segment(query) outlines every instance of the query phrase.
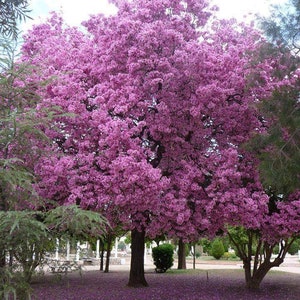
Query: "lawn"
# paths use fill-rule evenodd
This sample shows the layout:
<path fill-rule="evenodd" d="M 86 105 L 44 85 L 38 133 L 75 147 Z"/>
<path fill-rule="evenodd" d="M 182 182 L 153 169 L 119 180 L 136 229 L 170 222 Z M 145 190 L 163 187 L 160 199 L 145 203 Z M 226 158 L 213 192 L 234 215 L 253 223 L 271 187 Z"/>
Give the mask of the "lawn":
<path fill-rule="evenodd" d="M 275 271 L 269 273 L 265 279 L 259 291 L 255 292 L 249 292 L 244 286 L 244 276 L 242 270 L 209 270 L 208 273 L 204 270 L 199 270 L 177 271 L 173 270 L 163 274 L 157 274 L 153 272 L 146 272 L 146 278 L 150 287 L 136 289 L 126 287 L 128 276 L 128 272 L 122 271 L 118 272 L 114 271 L 106 274 L 99 271 L 88 271 L 83 273 L 82 277 L 77 273 L 70 274 L 59 278 L 53 275 L 48 275 L 36 278 L 32 285 L 34 290 L 32 300 L 149 300 L 153 299 L 158 300 L 198 300 L 203 299 L 207 300 L 222 299 L 234 300 L 243 299 L 255 300 L 258 299 L 264 300 L 273 299 L 287 300 L 300 299 L 300 275 Z"/>

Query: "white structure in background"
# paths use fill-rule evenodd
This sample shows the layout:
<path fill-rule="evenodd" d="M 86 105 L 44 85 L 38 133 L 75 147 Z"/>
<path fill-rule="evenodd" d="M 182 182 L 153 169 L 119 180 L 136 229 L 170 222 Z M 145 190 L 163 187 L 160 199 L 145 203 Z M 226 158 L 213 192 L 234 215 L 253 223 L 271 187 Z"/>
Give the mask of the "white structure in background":
<path fill-rule="evenodd" d="M 96 245 L 96 259 L 99 259 L 101 257 L 99 256 L 100 250 L 100 240 L 97 240 Z"/>
<path fill-rule="evenodd" d="M 118 256 L 118 239 L 116 236 L 115 241 L 115 258 L 119 257 Z"/>
<path fill-rule="evenodd" d="M 67 240 L 66 249 L 67 253 L 66 256 L 66 260 L 69 261 L 70 259 L 70 244 L 69 240 Z"/>
<path fill-rule="evenodd" d="M 75 261 L 79 261 L 80 257 L 80 242 L 77 242 L 76 249 L 76 256 Z"/>
<path fill-rule="evenodd" d="M 57 237 L 56 242 L 55 257 L 56 260 L 60 259 L 59 258 L 59 240 Z"/>

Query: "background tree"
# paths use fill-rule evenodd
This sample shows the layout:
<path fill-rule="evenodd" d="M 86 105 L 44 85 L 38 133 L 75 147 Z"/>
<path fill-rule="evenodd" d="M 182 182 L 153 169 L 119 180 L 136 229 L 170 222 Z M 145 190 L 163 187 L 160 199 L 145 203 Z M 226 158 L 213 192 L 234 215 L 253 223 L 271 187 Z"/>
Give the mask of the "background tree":
<path fill-rule="evenodd" d="M 269 55 L 280 58 L 281 66 L 276 68 L 274 75 L 278 78 L 290 78 L 290 84 L 286 87 L 278 89 L 258 105 L 258 112 L 265 129 L 261 134 L 256 134 L 248 146 L 252 152 L 259 160 L 260 179 L 268 197 L 268 208 L 260 222 L 260 227 L 254 230 L 248 227 L 236 228 L 233 232 L 229 230 L 229 235 L 238 250 L 238 255 L 243 259 L 247 285 L 251 288 L 258 288 L 265 275 L 272 267 L 280 265 L 283 261 L 299 232 L 299 221 L 298 212 L 299 208 L 300 158 L 299 130 L 300 126 L 299 87 L 299 59 L 297 55 L 298 50 L 299 18 L 299 1 L 289 1 L 289 5 L 284 8 L 276 7 L 270 19 L 261 20 L 267 36 L 272 43 L 266 45 L 260 55 Z M 274 259 L 271 255 L 279 242 L 281 246 Z"/>
<path fill-rule="evenodd" d="M 275 44 L 282 46 L 288 47 L 290 51 L 293 51 L 294 53 L 298 53 L 300 49 L 300 35 L 299 37 L 300 29 L 300 4 L 299 0 L 288 0 L 282 5 L 273 5 L 271 16 L 261 19 L 261 24 L 268 38 Z"/>

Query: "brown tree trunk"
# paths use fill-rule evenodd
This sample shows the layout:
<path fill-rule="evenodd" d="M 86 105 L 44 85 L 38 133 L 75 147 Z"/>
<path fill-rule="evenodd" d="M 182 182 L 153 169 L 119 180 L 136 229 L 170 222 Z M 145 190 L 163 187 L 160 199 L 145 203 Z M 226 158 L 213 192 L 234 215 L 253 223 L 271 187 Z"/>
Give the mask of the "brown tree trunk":
<path fill-rule="evenodd" d="M 5 254 L 5 250 L 4 249 L 0 249 L 0 268 L 4 268 L 6 264 Z"/>
<path fill-rule="evenodd" d="M 103 241 L 101 239 L 100 244 L 100 271 L 103 271 L 104 269 L 104 253 L 105 249 L 104 245 L 105 246 Z"/>
<path fill-rule="evenodd" d="M 145 231 L 139 232 L 139 231 L 135 229 L 131 231 L 131 263 L 130 270 L 129 281 L 127 285 L 130 287 L 144 287 L 148 286 L 148 283 L 146 282 L 144 270 L 144 262 L 145 240 Z"/>
<path fill-rule="evenodd" d="M 185 244 L 182 239 L 179 239 L 178 248 L 178 268 L 176 269 L 186 269 L 186 253 Z"/>
<path fill-rule="evenodd" d="M 244 263 L 245 272 L 246 284 L 247 288 L 251 290 L 258 290 L 260 286 L 261 283 L 267 274 L 273 267 L 277 266 L 277 267 L 283 262 L 283 258 L 279 257 L 272 262 L 268 259 L 265 261 L 251 274 L 251 266 L 250 262 L 246 264 Z"/>
<path fill-rule="evenodd" d="M 263 263 L 257 270 L 256 272 L 251 275 L 253 276 L 247 277 L 246 278 L 246 285 L 248 289 L 253 290 L 258 290 L 262 281 L 271 268 L 272 267 L 270 263 Z"/>
<path fill-rule="evenodd" d="M 243 262 L 243 265 L 245 276 L 246 285 L 248 286 L 248 283 L 251 282 L 252 278 L 251 267 L 251 261 L 245 259 Z"/>
<path fill-rule="evenodd" d="M 107 241 L 107 249 L 106 260 L 104 273 L 108 273 L 109 272 L 109 268 L 110 258 L 111 252 L 112 238 L 113 238 L 111 234 L 108 234 Z"/>

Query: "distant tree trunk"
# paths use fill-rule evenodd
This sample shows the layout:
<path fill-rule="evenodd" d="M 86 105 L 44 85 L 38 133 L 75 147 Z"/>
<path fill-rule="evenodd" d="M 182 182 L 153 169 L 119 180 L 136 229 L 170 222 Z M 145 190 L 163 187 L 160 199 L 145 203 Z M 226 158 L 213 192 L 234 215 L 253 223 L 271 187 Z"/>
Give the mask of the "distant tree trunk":
<path fill-rule="evenodd" d="M 5 249 L 0 249 L 0 268 L 4 268 L 6 264 L 5 255 Z"/>
<path fill-rule="evenodd" d="M 109 271 L 110 256 L 111 254 L 111 248 L 113 236 L 110 234 L 108 234 L 107 239 L 107 249 L 106 260 L 104 273 L 108 273 Z"/>
<path fill-rule="evenodd" d="M 193 249 L 193 269 L 196 269 L 196 245 L 195 241 L 192 245 Z"/>
<path fill-rule="evenodd" d="M 186 269 L 186 253 L 185 244 L 182 239 L 179 239 L 178 248 L 178 269 Z"/>
<path fill-rule="evenodd" d="M 104 256 L 105 246 L 103 241 L 101 239 L 100 244 L 100 271 L 103 271 L 104 269 Z"/>
<path fill-rule="evenodd" d="M 129 281 L 127 285 L 130 287 L 145 287 L 149 285 L 146 281 L 144 271 L 144 262 L 145 240 L 145 231 L 139 232 L 139 231 L 135 229 L 131 231 L 131 261 Z"/>

